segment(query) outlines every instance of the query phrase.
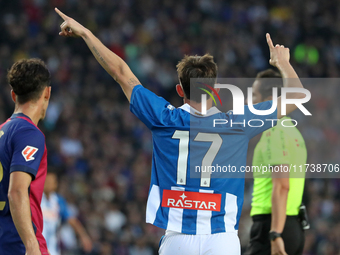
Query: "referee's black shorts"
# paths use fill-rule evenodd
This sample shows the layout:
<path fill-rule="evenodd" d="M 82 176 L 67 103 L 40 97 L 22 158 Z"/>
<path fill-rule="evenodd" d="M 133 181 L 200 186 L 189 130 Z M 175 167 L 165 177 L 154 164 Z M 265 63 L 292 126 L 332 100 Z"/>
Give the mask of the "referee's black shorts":
<path fill-rule="evenodd" d="M 252 217 L 253 223 L 250 234 L 250 243 L 245 254 L 248 255 L 271 255 L 271 243 L 269 239 L 269 234 L 271 226 L 271 214 L 266 214 L 262 215 L 256 215 Z M 288 255 L 300 255 L 303 253 L 304 243 L 305 242 L 304 231 L 299 220 L 298 216 L 287 216 L 286 221 L 282 235 L 283 241 L 284 239 L 285 250 Z"/>

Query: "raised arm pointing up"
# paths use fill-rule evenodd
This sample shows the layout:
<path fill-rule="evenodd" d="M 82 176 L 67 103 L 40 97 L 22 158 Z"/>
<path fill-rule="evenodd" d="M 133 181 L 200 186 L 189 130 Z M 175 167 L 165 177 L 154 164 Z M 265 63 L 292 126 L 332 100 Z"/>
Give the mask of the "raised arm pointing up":
<path fill-rule="evenodd" d="M 139 81 L 125 62 L 121 58 L 111 51 L 97 38 L 86 28 L 79 23 L 73 19 L 62 13 L 59 9 L 55 8 L 55 10 L 64 21 L 60 26 L 62 31 L 58 34 L 67 37 L 82 37 L 97 60 L 106 71 L 119 83 L 125 94 L 128 100 L 130 101 L 132 91 L 134 87 L 140 83 Z"/>

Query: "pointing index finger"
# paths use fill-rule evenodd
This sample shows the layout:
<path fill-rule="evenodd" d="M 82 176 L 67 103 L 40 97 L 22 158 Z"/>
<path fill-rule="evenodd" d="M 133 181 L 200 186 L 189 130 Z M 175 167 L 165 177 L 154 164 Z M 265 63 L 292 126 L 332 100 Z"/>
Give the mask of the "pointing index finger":
<path fill-rule="evenodd" d="M 269 33 L 267 33 L 266 36 L 267 41 L 269 48 L 274 48 L 274 46 Z"/>
<path fill-rule="evenodd" d="M 55 10 L 59 15 L 59 16 L 65 20 L 66 22 L 66 19 L 70 18 L 69 17 L 63 13 L 57 8 L 55 8 Z"/>

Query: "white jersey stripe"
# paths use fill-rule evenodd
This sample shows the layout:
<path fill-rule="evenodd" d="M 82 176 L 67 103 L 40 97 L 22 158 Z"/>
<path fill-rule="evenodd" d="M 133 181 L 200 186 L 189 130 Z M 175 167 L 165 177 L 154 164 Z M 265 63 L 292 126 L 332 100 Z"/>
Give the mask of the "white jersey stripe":
<path fill-rule="evenodd" d="M 170 230 L 178 232 L 182 232 L 183 211 L 183 209 L 175 208 L 174 208 L 169 208 L 168 221 L 167 229 Z M 174 190 L 185 191 L 185 188 L 181 187 L 171 187 L 171 190 Z"/>
<path fill-rule="evenodd" d="M 202 210 L 197 210 L 196 232 L 196 234 L 211 234 L 211 223 L 212 211 Z M 199 192 L 204 193 L 212 193 L 215 191 L 211 190 L 208 190 L 200 189 Z"/>
<path fill-rule="evenodd" d="M 146 222 L 149 223 L 153 224 L 156 218 L 156 215 L 158 210 L 160 206 L 161 201 L 160 196 L 160 191 L 159 186 L 158 186 L 154 184 L 151 189 L 147 202 L 147 209 L 146 218 Z"/>
<path fill-rule="evenodd" d="M 237 196 L 236 196 L 232 194 L 226 193 L 225 210 L 224 220 L 225 224 L 225 231 L 228 232 L 235 232 L 235 226 L 237 222 L 236 220 L 237 218 L 238 207 L 237 204 Z"/>

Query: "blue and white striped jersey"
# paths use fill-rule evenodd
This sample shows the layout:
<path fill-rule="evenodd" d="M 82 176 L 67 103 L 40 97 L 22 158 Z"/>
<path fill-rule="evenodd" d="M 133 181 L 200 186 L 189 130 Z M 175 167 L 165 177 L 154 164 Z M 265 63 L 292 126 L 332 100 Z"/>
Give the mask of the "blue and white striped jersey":
<path fill-rule="evenodd" d="M 153 139 L 153 149 L 151 183 L 147 205 L 146 222 L 162 228 L 186 234 L 212 234 L 222 232 L 237 232 L 242 208 L 244 191 L 244 168 L 246 161 L 248 143 L 251 138 L 267 129 L 272 127 L 274 121 L 267 121 L 277 119 L 277 111 L 269 115 L 259 116 L 250 112 L 246 105 L 244 115 L 234 115 L 232 111 L 224 114 L 214 107 L 210 108 L 204 116 L 200 113 L 186 104 L 179 108 L 175 108 L 164 99 L 156 95 L 139 84 L 133 90 L 130 102 L 130 110 L 151 130 Z M 257 110 L 265 110 L 271 108 L 272 102 L 268 101 L 253 106 Z M 257 119 L 257 123 L 262 123 L 262 127 L 251 127 L 247 122 L 252 119 Z M 225 123 L 213 126 L 217 123 Z"/>
<path fill-rule="evenodd" d="M 41 203 L 44 223 L 43 234 L 44 238 L 45 237 L 48 249 L 51 255 L 60 255 L 58 231 L 62 222 L 67 222 L 71 216 L 71 215 L 68 209 L 66 200 L 61 196 L 53 191 L 50 195 L 48 199 L 44 192 Z"/>

